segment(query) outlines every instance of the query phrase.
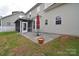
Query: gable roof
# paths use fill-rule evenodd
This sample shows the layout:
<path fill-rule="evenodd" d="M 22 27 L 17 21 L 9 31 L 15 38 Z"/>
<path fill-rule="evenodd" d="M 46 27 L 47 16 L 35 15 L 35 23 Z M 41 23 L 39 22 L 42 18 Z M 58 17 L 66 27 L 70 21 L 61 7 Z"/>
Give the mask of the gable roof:
<path fill-rule="evenodd" d="M 24 18 L 20 18 L 16 20 L 15 23 L 17 23 L 19 21 L 25 21 L 23 22 L 32 21 L 30 22 L 34 21 L 29 18 L 23 19 Z"/>
<path fill-rule="evenodd" d="M 12 14 L 1 18 L 2 19 L 4 19 L 8 17 L 13 16 Z"/>
<path fill-rule="evenodd" d="M 37 4 L 33 6 L 30 10 L 27 11 L 25 15 L 29 13 L 31 11 L 37 7 L 41 4 L 43 3 L 37 3 Z"/>
<path fill-rule="evenodd" d="M 60 6 L 64 4 L 67 4 L 65 3 L 54 3 L 52 4 L 47 8 L 43 11 L 47 11 L 56 7 Z M 25 15 L 26 15 L 31 11 L 37 7 L 41 4 L 45 4 L 43 3 L 37 3 L 36 5 L 32 7 L 29 11 L 27 11 Z"/>
<path fill-rule="evenodd" d="M 13 11 L 12 14 L 2 17 L 1 19 L 3 19 L 13 16 L 18 14 L 19 13 L 13 14 Z"/>

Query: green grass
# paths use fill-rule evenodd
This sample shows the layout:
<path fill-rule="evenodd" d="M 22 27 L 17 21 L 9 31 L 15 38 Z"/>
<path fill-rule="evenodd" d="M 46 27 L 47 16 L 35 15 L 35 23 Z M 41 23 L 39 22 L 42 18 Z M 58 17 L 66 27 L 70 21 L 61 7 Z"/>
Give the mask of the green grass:
<path fill-rule="evenodd" d="M 12 34 L 17 32 L 0 32 L 0 35 L 7 35 Z"/>
<path fill-rule="evenodd" d="M 15 32 L 9 32 L 11 33 L 6 32 L 2 34 L 1 32 L 0 39 L 0 55 L 33 55 L 38 48 L 39 50 L 39 46 L 35 43 L 34 43 L 28 39 L 24 37 L 19 34 L 18 34 Z M 8 34 L 7 35 L 7 33 L 8 33 Z"/>
<path fill-rule="evenodd" d="M 70 56 L 74 55 L 72 56 L 79 55 L 79 37 L 69 36 L 62 36 L 58 38 L 56 38 L 56 39 L 49 42 L 45 44 L 44 44 L 41 46 L 33 42 L 27 38 L 26 38 L 15 32 L 2 32 L 4 33 L 0 33 L 0 55 L 3 56 L 10 56 L 10 55 L 14 56 L 19 55 L 20 56 L 21 55 L 25 56 L 29 55 L 27 56 L 31 55 L 29 56 L 39 55 L 54 56 L 69 56 L 70 54 Z"/>
<path fill-rule="evenodd" d="M 44 54 L 48 56 L 48 55 L 52 55 L 50 56 L 54 55 L 57 56 L 55 55 L 61 56 L 59 55 L 66 56 L 72 56 L 73 54 L 73 56 L 77 55 L 75 56 L 79 55 L 79 37 L 70 36 L 66 37 L 67 36 L 62 36 L 58 38 L 46 44 L 45 43 L 44 49 L 45 47 Z M 46 49 L 46 47 L 47 47 L 47 48 Z M 46 52 L 45 53 L 45 51 L 46 51 Z"/>

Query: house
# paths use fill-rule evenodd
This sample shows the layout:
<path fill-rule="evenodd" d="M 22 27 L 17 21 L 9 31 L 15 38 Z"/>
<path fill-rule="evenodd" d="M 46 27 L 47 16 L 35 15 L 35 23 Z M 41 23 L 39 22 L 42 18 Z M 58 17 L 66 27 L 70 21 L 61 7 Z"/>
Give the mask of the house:
<path fill-rule="evenodd" d="M 72 35 L 79 36 L 79 4 L 77 3 L 38 3 L 34 6 L 28 11 L 27 12 L 25 15 L 26 15 L 27 19 L 21 20 L 20 19 L 21 22 L 22 24 L 20 25 L 21 26 L 23 27 L 19 28 L 23 30 L 20 32 L 24 32 L 23 31 L 25 32 L 28 32 L 28 29 L 31 28 L 31 31 L 34 32 L 38 32 L 39 31 L 41 33 L 53 33 L 60 34 L 64 35 L 62 34 Z M 30 24 L 28 22 L 29 20 L 31 24 L 30 28 L 28 25 Z M 40 30 L 37 30 L 38 24 L 40 26 L 39 29 Z M 23 20 L 28 20 L 26 21 Z M 39 22 L 38 20 L 39 18 Z M 25 28 L 23 29 L 21 28 Z M 22 23 L 22 22 L 23 21 L 23 23 Z M 22 25 L 23 24 L 25 24 L 23 25 Z"/>
<path fill-rule="evenodd" d="M 2 16 L 0 16 L 0 27 L 1 25 L 1 20 Z"/>
<path fill-rule="evenodd" d="M 35 24 L 34 24 L 34 20 L 36 17 L 37 14 L 35 12 L 34 14 L 36 14 L 36 15 L 32 15 L 35 17 L 33 18 L 31 18 L 31 14 L 32 14 L 30 11 L 34 9 L 41 4 L 39 3 L 37 4 L 33 7 L 25 14 L 26 16 L 27 17 L 23 17 L 15 21 L 16 31 L 19 32 L 23 33 L 28 32 L 33 32 L 34 25 L 35 26 L 37 25 Z M 36 12 L 36 10 L 34 11 Z M 19 27 L 18 28 L 18 26 L 19 26 Z"/>
<path fill-rule="evenodd" d="M 0 32 L 9 31 L 15 31 L 16 27 L 15 29 L 15 21 L 20 18 L 26 15 L 25 14 L 25 13 L 21 11 L 13 11 L 12 14 L 1 18 L 0 21 Z"/>

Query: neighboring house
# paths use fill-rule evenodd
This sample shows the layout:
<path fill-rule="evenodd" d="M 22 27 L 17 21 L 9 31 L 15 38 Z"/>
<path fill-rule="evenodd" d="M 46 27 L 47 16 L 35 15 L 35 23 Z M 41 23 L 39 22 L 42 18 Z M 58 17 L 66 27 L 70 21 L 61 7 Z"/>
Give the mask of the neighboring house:
<path fill-rule="evenodd" d="M 0 27 L 1 25 L 1 20 L 2 16 L 0 16 Z"/>
<path fill-rule="evenodd" d="M 25 16 L 24 12 L 20 11 L 15 11 L 13 12 L 12 13 L 12 14 L 1 18 L 0 21 L 0 25 L 1 23 L 0 28 L 0 32 L 9 31 L 15 31 L 15 21 L 20 18 L 24 16 Z"/>
<path fill-rule="evenodd" d="M 29 26 L 28 25 L 29 25 L 28 20 L 32 25 L 30 27 L 31 27 L 31 31 L 33 32 L 37 32 L 37 20 L 37 19 L 41 20 L 38 22 L 40 25 L 39 24 L 40 27 L 39 32 L 48 33 L 64 34 L 73 35 L 74 35 L 79 36 L 79 4 L 77 3 L 39 3 L 37 4 L 33 7 L 26 13 L 26 17 L 28 18 L 27 21 L 24 21 L 25 20 L 27 19 L 23 19 L 23 21 L 23 23 L 21 19 L 20 22 L 21 20 L 21 26 L 20 24 L 21 28 L 18 28 L 22 30 L 18 32 L 24 32 L 22 31 L 27 32 L 28 32 Z"/>

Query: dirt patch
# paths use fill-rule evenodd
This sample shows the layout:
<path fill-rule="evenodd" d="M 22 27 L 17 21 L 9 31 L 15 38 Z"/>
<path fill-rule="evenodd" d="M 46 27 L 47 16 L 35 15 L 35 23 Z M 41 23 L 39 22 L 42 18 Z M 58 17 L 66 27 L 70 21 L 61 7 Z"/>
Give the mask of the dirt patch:
<path fill-rule="evenodd" d="M 18 47 L 14 48 L 11 50 L 14 54 L 15 55 L 23 55 L 27 53 L 27 52 L 31 49 L 26 46 L 20 46 L 22 47 Z"/>

